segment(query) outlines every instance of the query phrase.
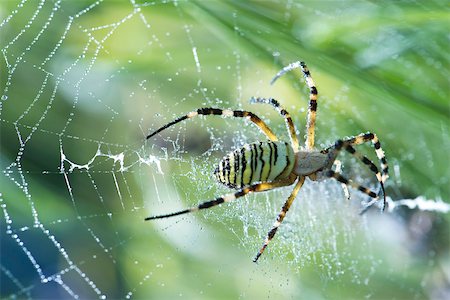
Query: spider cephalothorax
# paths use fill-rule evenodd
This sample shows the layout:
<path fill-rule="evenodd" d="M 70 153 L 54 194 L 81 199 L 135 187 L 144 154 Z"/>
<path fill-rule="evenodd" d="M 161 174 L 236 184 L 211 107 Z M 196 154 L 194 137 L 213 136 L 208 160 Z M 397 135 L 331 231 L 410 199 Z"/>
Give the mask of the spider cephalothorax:
<path fill-rule="evenodd" d="M 375 175 L 380 184 L 383 197 L 383 210 L 386 205 L 386 198 L 384 190 L 384 183 L 388 176 L 388 167 L 384 154 L 377 136 L 372 133 L 366 133 L 353 137 L 336 141 L 334 145 L 322 150 L 314 150 L 314 134 L 317 104 L 317 90 L 306 64 L 302 62 L 295 62 L 285 67 L 273 78 L 272 83 L 285 73 L 296 68 L 301 68 L 310 91 L 310 96 L 307 121 L 307 134 L 304 148 L 300 149 L 295 127 L 289 114 L 274 98 L 252 98 L 251 103 L 263 103 L 272 105 L 285 120 L 290 138 L 290 143 L 280 141 L 268 126 L 257 116 L 251 112 L 247 111 L 212 108 L 201 108 L 187 114 L 165 125 L 147 136 L 148 139 L 165 129 L 181 121 L 200 115 L 216 115 L 245 118 L 254 123 L 270 140 L 248 144 L 227 154 L 217 166 L 214 173 L 219 182 L 238 191 L 178 212 L 148 217 L 144 220 L 150 220 L 170 217 L 212 207 L 225 202 L 229 202 L 252 192 L 260 192 L 294 184 L 294 189 L 283 206 L 274 224 L 253 261 L 256 262 L 272 239 L 304 182 L 306 177 L 312 180 L 320 180 L 326 178 L 334 178 L 345 186 L 350 185 L 376 200 L 379 198 L 378 194 L 365 187 L 343 177 L 336 167 L 334 171 L 332 166 L 340 164 L 336 157 L 340 151 L 345 150 L 363 162 Z M 381 173 L 375 164 L 365 156 L 357 152 L 353 146 L 367 142 L 372 142 L 381 165 Z"/>

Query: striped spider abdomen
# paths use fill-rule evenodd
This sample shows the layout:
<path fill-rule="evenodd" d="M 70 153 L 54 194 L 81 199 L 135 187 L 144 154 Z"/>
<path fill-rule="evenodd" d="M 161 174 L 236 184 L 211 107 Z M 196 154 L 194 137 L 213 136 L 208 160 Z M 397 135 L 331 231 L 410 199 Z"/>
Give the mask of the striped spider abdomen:
<path fill-rule="evenodd" d="M 270 182 L 287 178 L 291 173 L 295 164 L 295 156 L 293 148 L 287 143 L 278 141 L 274 142 L 269 141 L 267 142 L 259 142 L 245 145 L 241 148 L 228 153 L 217 166 L 214 173 L 219 182 L 231 188 L 238 189 L 260 182 Z"/>

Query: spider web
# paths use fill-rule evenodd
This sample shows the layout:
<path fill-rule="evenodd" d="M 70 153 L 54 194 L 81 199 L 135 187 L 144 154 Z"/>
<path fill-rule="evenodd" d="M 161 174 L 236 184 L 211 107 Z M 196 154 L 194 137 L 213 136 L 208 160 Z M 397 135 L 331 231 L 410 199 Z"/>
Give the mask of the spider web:
<path fill-rule="evenodd" d="M 320 46 L 330 29 L 322 25 L 334 19 L 333 14 L 322 3 L 312 7 L 289 1 L 276 3 L 254 4 L 163 1 L 23 1 L 6 1 L 0 8 L 0 47 L 2 51 L 0 104 L 1 144 L 1 240 L 0 285 L 2 298 L 191 298 L 322 297 L 390 295 L 379 290 L 402 279 L 406 282 L 396 296 L 408 295 L 438 297 L 447 291 L 445 266 L 440 256 L 449 246 L 428 247 L 427 233 L 446 233 L 449 207 L 441 198 L 448 199 L 448 169 L 432 145 L 450 146 L 447 116 L 437 113 L 445 105 L 447 70 L 424 49 L 416 50 L 436 72 L 436 78 L 424 77 L 426 69 L 416 69 L 437 100 L 428 112 L 431 126 L 410 125 L 419 139 L 415 149 L 411 149 L 411 134 L 393 128 L 388 116 L 380 113 L 391 109 L 395 115 L 402 109 L 402 102 L 372 104 L 365 96 L 380 94 L 369 83 L 357 80 L 351 68 L 336 64 L 330 55 L 298 47 L 305 38 Z M 282 139 L 288 139 L 283 120 L 271 108 L 247 103 L 251 96 L 276 97 L 291 113 L 302 138 L 304 133 L 307 92 L 298 72 L 286 75 L 272 87 L 267 83 L 282 65 L 301 58 L 307 61 L 321 93 L 317 129 L 317 146 L 325 147 L 340 137 L 374 129 L 381 137 L 386 150 L 397 142 L 405 143 L 389 156 L 392 169 L 389 192 L 398 202 L 390 202 L 391 214 L 379 215 L 372 210 L 361 218 L 358 214 L 367 198 L 351 189 L 351 201 L 347 200 L 340 185 L 334 181 L 306 182 L 279 231 L 258 265 L 251 262 L 290 191 L 289 187 L 266 193 L 249 195 L 236 201 L 198 214 L 151 222 L 142 222 L 146 216 L 178 210 L 231 191 L 214 183 L 211 173 L 216 162 L 228 152 L 246 143 L 265 139 L 255 127 L 244 120 L 215 117 L 190 120 L 167 130 L 147 141 L 145 135 L 181 115 L 200 107 L 215 107 L 252 110 L 263 118 Z M 413 60 L 406 55 L 398 55 L 409 42 L 401 42 L 406 35 L 388 28 L 379 32 L 377 37 L 384 50 L 380 53 L 372 40 L 353 60 L 362 68 L 369 68 L 381 62 L 395 60 L 400 66 L 409 67 Z M 377 188 L 372 174 L 356 161 L 343 157 L 345 175 L 373 188 Z M 407 277 L 417 253 L 421 255 L 418 260 L 430 264 L 419 279 Z M 374 9 L 373 4 L 363 2 L 351 9 L 362 11 Z M 418 181 L 435 184 L 423 192 L 413 185 Z M 421 154 L 428 162 L 418 164 L 419 171 L 411 164 Z M 318 14 L 325 23 L 304 26 Z M 430 49 L 443 52 L 446 47 L 435 42 Z M 379 75 L 374 71 L 367 74 L 368 81 Z M 404 116 L 414 116 L 414 106 Z M 363 152 L 374 159 L 371 148 Z M 350 292 L 341 291 L 343 286 L 351 286 Z M 324 65 L 335 67 L 329 73 Z M 354 107 L 349 99 L 358 99 Z M 312 17 L 299 20 L 306 13 Z M 282 44 L 282 39 L 293 43 Z"/>

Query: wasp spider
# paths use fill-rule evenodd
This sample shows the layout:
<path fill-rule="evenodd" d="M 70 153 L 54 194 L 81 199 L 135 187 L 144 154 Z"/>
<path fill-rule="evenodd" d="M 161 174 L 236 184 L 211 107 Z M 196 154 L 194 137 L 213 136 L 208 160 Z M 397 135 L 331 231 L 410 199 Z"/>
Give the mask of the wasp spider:
<path fill-rule="evenodd" d="M 256 115 L 249 111 L 221 109 L 217 108 L 201 108 L 191 112 L 165 125 L 147 136 L 148 139 L 173 125 L 185 120 L 201 115 L 218 115 L 226 117 L 246 118 L 252 122 L 266 135 L 269 140 L 245 145 L 241 148 L 227 154 L 217 166 L 214 173 L 219 182 L 237 191 L 187 209 L 167 214 L 148 217 L 144 220 L 151 220 L 171 217 L 213 207 L 225 202 L 229 202 L 253 192 L 261 192 L 294 184 L 294 189 L 283 206 L 277 218 L 253 261 L 257 261 L 274 236 L 307 176 L 312 180 L 321 180 L 327 178 L 334 178 L 345 186 L 349 185 L 373 198 L 372 203 L 379 199 L 379 195 L 371 190 L 352 181 L 341 175 L 338 168 L 333 169 L 334 165 L 340 165 L 336 159 L 341 150 L 345 150 L 363 162 L 375 175 L 380 184 L 383 197 L 383 210 L 386 206 L 386 198 L 383 184 L 388 177 L 388 168 L 386 159 L 377 136 L 372 133 L 366 133 L 350 138 L 337 140 L 334 145 L 318 151 L 314 147 L 314 134 L 317 106 L 317 97 L 318 93 L 313 80 L 307 67 L 304 62 L 296 62 L 287 66 L 277 73 L 271 82 L 272 84 L 285 73 L 296 68 L 301 68 L 310 92 L 307 120 L 307 131 L 305 147 L 300 148 L 296 133 L 296 129 L 288 112 L 273 98 L 252 98 L 251 103 L 263 103 L 272 105 L 284 119 L 290 136 L 290 143 L 280 141 L 269 127 Z M 353 146 L 371 141 L 381 165 L 381 173 L 373 162 L 365 156 L 357 152 Z"/>

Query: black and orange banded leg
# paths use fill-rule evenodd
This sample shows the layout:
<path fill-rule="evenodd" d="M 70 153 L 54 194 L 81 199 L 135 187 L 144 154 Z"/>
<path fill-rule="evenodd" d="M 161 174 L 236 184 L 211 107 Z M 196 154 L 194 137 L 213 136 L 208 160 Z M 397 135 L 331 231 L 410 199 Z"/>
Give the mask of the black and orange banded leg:
<path fill-rule="evenodd" d="M 333 163 L 333 164 L 335 167 L 335 172 L 341 174 L 342 168 L 342 164 L 340 160 L 336 159 Z M 341 186 L 343 190 L 345 196 L 347 200 L 350 200 L 350 194 L 347 185 L 343 183 L 341 183 Z"/>
<path fill-rule="evenodd" d="M 388 168 L 386 160 L 380 144 L 376 135 L 370 133 L 366 133 L 344 140 L 338 140 L 335 145 L 325 150 L 326 151 L 336 151 L 335 156 L 343 149 L 344 149 L 351 154 L 368 166 L 371 171 L 375 174 L 380 184 L 383 195 L 383 210 L 385 209 L 387 204 L 384 183 L 388 176 Z M 356 145 L 361 144 L 368 141 L 372 141 L 374 145 L 376 152 L 381 164 L 383 173 L 380 172 L 375 164 L 369 159 L 364 155 L 358 153 L 352 145 Z M 329 177 L 333 177 L 342 183 L 347 184 L 348 180 L 341 176 L 339 172 L 330 171 L 328 174 Z M 355 184 L 350 181 L 350 185 L 367 194 L 373 198 L 378 198 L 373 196 L 373 192 L 366 188 L 362 186 Z"/>
<path fill-rule="evenodd" d="M 278 139 L 276 136 L 264 121 L 263 121 L 256 115 L 251 112 L 247 111 L 237 110 L 221 109 L 217 108 L 200 108 L 195 111 L 193 111 L 170 122 L 148 135 L 145 139 L 148 139 L 166 129 L 182 121 L 201 115 L 219 115 L 227 117 L 245 118 L 249 120 L 259 127 L 262 132 L 272 141 L 277 141 Z"/>
<path fill-rule="evenodd" d="M 349 185 L 356 189 L 357 189 L 362 192 L 375 199 L 378 199 L 378 194 L 369 189 L 350 180 L 346 178 L 339 173 L 336 172 L 332 170 L 328 170 L 325 175 L 331 178 L 333 178 L 342 183 L 346 185 Z"/>
<path fill-rule="evenodd" d="M 374 192 L 369 189 L 350 180 L 342 176 L 341 174 L 331 170 L 330 170 L 324 175 L 326 175 L 331 178 L 333 178 L 340 182 L 344 185 L 349 185 L 373 198 L 373 200 L 369 202 L 365 208 L 360 212 L 360 215 L 364 214 L 378 199 L 378 195 Z M 383 206 L 383 210 L 384 210 L 386 206 L 384 202 Z"/>
<path fill-rule="evenodd" d="M 314 146 L 315 125 L 316 117 L 317 106 L 318 92 L 309 70 L 307 66 L 304 62 L 298 61 L 290 64 L 277 73 L 271 81 L 271 85 L 280 77 L 286 73 L 292 70 L 297 68 L 301 68 L 305 78 L 306 83 L 310 91 L 309 100 L 308 112 L 307 123 L 307 135 L 305 144 L 307 150 L 312 150 Z"/>
<path fill-rule="evenodd" d="M 252 97 L 250 100 L 251 103 L 259 103 L 268 104 L 272 105 L 285 120 L 287 129 L 288 129 L 290 137 L 291 143 L 291 145 L 294 150 L 294 152 L 298 152 L 299 144 L 296 131 L 297 131 L 295 126 L 289 113 L 280 105 L 278 101 L 272 98 L 259 98 Z"/>
<path fill-rule="evenodd" d="M 275 235 L 278 229 L 285 217 L 288 211 L 296 197 L 305 180 L 305 177 L 301 176 L 298 180 L 292 192 L 283 206 L 282 209 L 279 214 L 271 229 L 268 233 L 267 236 L 264 241 L 262 246 L 258 252 L 253 260 L 253 262 L 257 262 L 259 258 L 263 253 L 264 251 Z"/>
<path fill-rule="evenodd" d="M 357 145 L 371 141 L 381 165 L 381 182 L 383 182 L 384 183 L 389 176 L 388 173 L 388 164 L 386 159 L 385 154 L 381 147 L 381 144 L 376 134 L 369 132 L 367 133 L 363 133 L 355 137 L 350 138 L 343 141 L 343 142 L 348 144 L 351 145 Z"/>
<path fill-rule="evenodd" d="M 143 220 L 147 221 L 150 220 L 168 218 L 201 210 L 210 208 L 221 204 L 226 202 L 230 202 L 246 195 L 253 192 L 262 192 L 276 188 L 285 186 L 290 185 L 295 181 L 296 176 L 292 175 L 287 178 L 283 180 L 273 182 L 269 182 L 254 184 L 247 187 L 243 188 L 238 191 L 234 193 L 227 194 L 221 197 L 208 201 L 198 204 L 200 205 L 183 210 L 167 214 L 159 215 L 148 217 Z"/>
<path fill-rule="evenodd" d="M 305 144 L 307 149 L 312 150 L 314 146 L 315 124 L 316 118 L 318 93 L 311 75 L 309 70 L 304 62 L 301 62 L 300 65 L 306 81 L 307 86 L 308 86 L 310 91 L 307 122 L 307 136 Z"/>

